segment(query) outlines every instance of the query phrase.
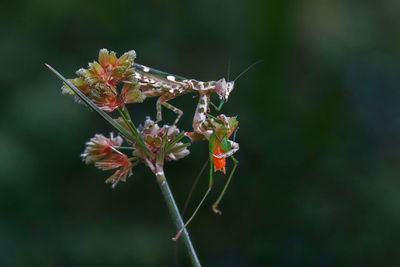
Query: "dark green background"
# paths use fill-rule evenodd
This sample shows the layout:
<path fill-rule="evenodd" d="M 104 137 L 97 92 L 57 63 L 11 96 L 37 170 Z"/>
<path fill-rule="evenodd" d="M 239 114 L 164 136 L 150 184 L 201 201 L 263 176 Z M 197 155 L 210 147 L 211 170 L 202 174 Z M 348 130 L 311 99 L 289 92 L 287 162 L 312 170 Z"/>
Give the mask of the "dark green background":
<path fill-rule="evenodd" d="M 61 82 L 43 66 L 46 61 L 67 77 L 73 77 L 76 70 L 97 58 L 98 50 L 104 47 L 122 53 L 135 48 L 138 56 L 137 62 L 176 74 L 201 80 L 214 80 L 226 76 L 230 57 L 232 78 L 255 60 L 265 59 L 240 79 L 223 111 L 227 115 L 237 115 L 241 125 L 236 138 L 240 145 L 239 168 L 221 205 L 223 216 L 214 215 L 210 207 L 227 177 L 217 174 L 214 191 L 189 228 L 194 245 L 204 266 L 399 266 L 400 196 L 400 90 L 400 68 L 399 1 L 349 1 L 345 0 L 297 1 L 266 0 L 262 1 L 70 1 L 2 1 L 0 5 L 0 115 L 0 266 L 188 266 L 189 262 L 181 243 L 176 247 L 170 239 L 176 232 L 152 173 L 142 165 L 135 170 L 133 176 L 113 190 L 103 182 L 109 175 L 83 163 L 79 157 L 85 143 L 96 133 L 106 134 L 112 130 L 102 119 L 60 92 Z M 178 204 L 182 208 L 192 183 L 207 157 L 207 143 L 192 145 L 190 157 L 167 165 L 166 173 Z M 180 125 L 182 129 L 190 130 L 196 99 L 186 95 L 171 102 L 185 111 Z M 149 99 L 143 104 L 131 105 L 129 109 L 137 124 L 143 121 L 146 115 L 155 116 L 155 99 Z M 191 211 L 208 186 L 205 173 L 191 203 Z M 172 122 L 174 115 L 165 110 L 165 121 Z"/>

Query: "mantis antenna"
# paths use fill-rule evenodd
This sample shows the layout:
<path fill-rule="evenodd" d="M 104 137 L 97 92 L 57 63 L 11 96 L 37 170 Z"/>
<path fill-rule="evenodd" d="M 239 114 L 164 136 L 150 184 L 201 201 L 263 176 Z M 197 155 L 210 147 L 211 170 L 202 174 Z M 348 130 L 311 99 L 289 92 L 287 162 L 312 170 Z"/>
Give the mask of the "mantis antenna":
<path fill-rule="evenodd" d="M 228 62 L 227 77 L 227 81 L 229 81 L 230 75 L 231 62 L 231 58 L 230 56 Z"/>
<path fill-rule="evenodd" d="M 264 60 L 265 59 L 260 59 L 262 60 L 259 60 L 253 63 L 243 71 L 233 80 L 234 82 L 240 77 L 248 71 L 253 67 L 259 63 L 263 62 Z"/>

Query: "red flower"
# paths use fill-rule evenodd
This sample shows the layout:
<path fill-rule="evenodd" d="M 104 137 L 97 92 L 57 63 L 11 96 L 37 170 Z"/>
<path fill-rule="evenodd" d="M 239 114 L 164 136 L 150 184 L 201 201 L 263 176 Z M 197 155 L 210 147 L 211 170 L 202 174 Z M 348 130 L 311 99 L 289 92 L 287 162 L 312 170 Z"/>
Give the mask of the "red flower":
<path fill-rule="evenodd" d="M 88 164 L 93 163 L 103 159 L 112 155 L 114 152 L 113 147 L 120 147 L 123 141 L 123 140 L 120 136 L 114 137 L 114 133 L 110 133 L 110 138 L 107 138 L 101 134 L 97 134 L 86 143 L 86 147 L 84 153 L 81 154 L 81 156 L 87 165 Z"/>
<path fill-rule="evenodd" d="M 120 153 L 122 154 L 116 153 L 114 152 L 112 155 L 102 160 L 95 162 L 95 166 L 102 170 L 110 170 L 122 167 L 129 167 L 131 164 L 128 159 L 128 157 L 124 154 Z"/>
<path fill-rule="evenodd" d="M 134 50 L 124 53 L 121 57 L 117 59 L 115 52 L 110 52 L 106 49 L 101 49 L 99 53 L 99 62 L 95 61 L 89 64 L 89 68 L 87 69 L 82 68 L 77 71 L 77 75 L 85 79 L 87 83 L 91 86 L 96 88 L 100 90 L 106 90 L 110 89 L 115 92 L 116 85 L 123 81 L 128 81 L 132 82 L 135 81 L 133 74 L 133 68 L 130 66 L 133 64 L 136 54 Z"/>
<path fill-rule="evenodd" d="M 112 188 L 115 188 L 119 181 L 126 181 L 126 178 L 132 175 L 132 164 L 128 159 L 128 158 L 125 154 L 119 153 L 114 153 L 114 154 L 107 158 L 103 160 L 99 161 L 95 163 L 95 166 L 103 170 L 108 170 L 117 169 L 113 175 L 109 177 L 106 181 L 106 183 L 112 183 Z"/>
<path fill-rule="evenodd" d="M 144 151 L 138 149 L 134 151 L 134 156 L 135 156 L 143 160 L 148 167 L 154 172 L 157 171 L 155 167 L 157 159 L 161 152 L 164 157 L 165 161 L 173 161 L 178 160 L 185 157 L 190 153 L 185 144 L 177 139 L 181 131 L 175 126 L 171 126 L 165 125 L 161 127 L 156 123 L 148 117 L 147 118 L 143 127 L 140 131 L 140 134 L 143 139 L 146 146 L 152 153 L 150 155 Z M 165 144 L 163 144 L 163 140 L 165 137 Z"/>
<path fill-rule="evenodd" d="M 117 108 L 123 106 L 124 104 L 142 102 L 145 97 L 140 90 L 136 79 L 133 75 L 134 71 L 132 65 L 134 61 L 136 54 L 133 50 L 123 54 L 120 58 L 117 58 L 115 52 L 110 52 L 106 49 L 100 49 L 98 62 L 95 61 L 89 64 L 88 69 L 81 68 L 75 73 L 80 77 L 68 80 L 91 100 L 101 109 L 107 112 L 111 112 Z M 68 86 L 64 84 L 61 91 L 65 94 L 76 95 Z M 117 91 L 117 87 L 119 83 L 124 83 L 120 96 Z"/>
<path fill-rule="evenodd" d="M 119 181 L 126 181 L 126 178 L 132 175 L 132 163 L 128 160 L 127 156 L 116 149 L 120 147 L 123 141 L 120 136 L 114 137 L 112 132 L 109 139 L 100 134 L 97 134 L 86 143 L 86 148 L 84 152 L 81 156 L 86 164 L 94 163 L 97 168 L 104 170 L 110 170 L 117 169 L 113 175 L 106 180 L 106 183 L 112 183 L 113 189 Z"/>

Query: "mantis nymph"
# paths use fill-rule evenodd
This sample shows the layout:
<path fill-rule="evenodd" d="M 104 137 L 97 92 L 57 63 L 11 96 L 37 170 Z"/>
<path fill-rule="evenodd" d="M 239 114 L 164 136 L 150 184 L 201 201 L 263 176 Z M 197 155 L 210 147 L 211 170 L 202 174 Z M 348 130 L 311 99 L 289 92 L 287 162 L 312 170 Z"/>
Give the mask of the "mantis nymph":
<path fill-rule="evenodd" d="M 207 139 L 209 143 L 210 168 L 209 187 L 199 204 L 184 226 L 172 240 L 177 240 L 185 227 L 189 224 L 196 214 L 205 199 L 212 188 L 213 182 L 213 169 L 225 172 L 225 158 L 230 156 L 235 164 L 224 187 L 216 202 L 212 206 L 213 211 L 218 214 L 221 214 L 217 207 L 223 196 L 237 167 L 238 162 L 233 155 L 239 148 L 239 144 L 228 139 L 238 125 L 236 118 L 229 118 L 224 115 L 214 117 L 208 114 L 210 103 L 219 111 L 223 103 L 227 101 L 230 94 L 234 87 L 234 81 L 227 82 L 224 78 L 217 81 L 212 81 L 204 82 L 186 78 L 166 73 L 158 70 L 134 63 L 134 76 L 138 81 L 140 91 L 147 97 L 159 97 L 157 101 L 157 121 L 161 121 L 162 117 L 161 112 L 161 106 L 168 108 L 178 115 L 174 123 L 175 125 L 179 120 L 183 113 L 181 110 L 171 105 L 167 101 L 188 93 L 199 93 L 199 99 L 193 120 L 193 132 L 185 134 L 193 141 Z M 213 93 L 217 94 L 221 100 L 219 107 L 217 107 L 210 102 L 210 98 Z"/>

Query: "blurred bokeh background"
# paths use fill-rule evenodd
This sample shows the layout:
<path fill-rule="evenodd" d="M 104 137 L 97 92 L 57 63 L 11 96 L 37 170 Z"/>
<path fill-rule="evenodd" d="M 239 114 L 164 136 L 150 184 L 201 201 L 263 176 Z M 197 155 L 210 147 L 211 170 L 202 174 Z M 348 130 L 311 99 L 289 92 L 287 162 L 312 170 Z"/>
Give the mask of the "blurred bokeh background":
<path fill-rule="evenodd" d="M 105 47 L 120 54 L 132 49 L 136 50 L 138 63 L 199 80 L 214 80 L 227 76 L 228 63 L 231 59 L 231 78 L 259 59 L 265 60 L 239 79 L 229 101 L 222 110 L 227 115 L 238 115 L 240 126 L 236 139 L 241 145 L 237 155 L 240 165 L 221 206 L 223 216 L 214 215 L 210 207 L 227 177 L 217 175 L 213 193 L 189 228 L 194 245 L 204 266 L 399 266 L 398 244 L 400 240 L 400 73 L 399 0 L 371 1 L 320 0 L 284 1 L 279 0 L 251 1 L 227 0 L 219 1 L 39 1 L 1 1 L 0 6 L 0 88 L 2 103 L 0 109 L 0 266 L 189 266 L 182 243 L 175 244 L 170 240 L 175 230 L 153 175 L 143 166 L 136 168 L 133 176 L 113 190 L 103 182 L 109 175 L 83 163 L 79 156 L 86 142 L 96 133 L 107 133 L 113 130 L 93 112 L 60 93 L 61 82 L 43 66 L 46 61 L 67 77 L 75 77 L 74 72 L 97 58 L 98 50 Z M 203 142 L 191 146 L 191 156 L 167 165 L 166 173 L 179 206 L 183 207 L 192 183 L 207 158 L 207 144 Z M 196 101 L 189 95 L 170 101 L 185 111 L 180 127 L 189 131 Z M 155 99 L 149 99 L 144 103 L 128 107 L 138 125 L 148 115 L 155 118 Z M 207 188 L 208 177 L 204 174 L 190 203 L 189 211 L 193 209 Z M 174 115 L 164 110 L 166 121 L 172 122 Z"/>

